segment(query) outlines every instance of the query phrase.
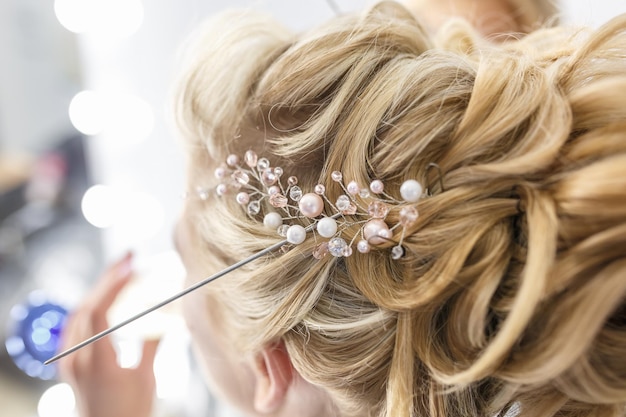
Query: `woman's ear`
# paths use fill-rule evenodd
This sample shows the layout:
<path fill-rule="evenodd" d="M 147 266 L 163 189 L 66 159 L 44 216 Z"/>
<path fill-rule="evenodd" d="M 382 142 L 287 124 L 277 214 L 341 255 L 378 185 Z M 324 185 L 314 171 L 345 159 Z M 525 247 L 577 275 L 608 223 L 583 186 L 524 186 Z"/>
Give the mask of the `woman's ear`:
<path fill-rule="evenodd" d="M 270 413 L 275 411 L 281 407 L 286 401 L 288 390 L 294 379 L 294 372 L 289 355 L 285 347 L 283 342 L 280 342 L 267 345 L 259 352 L 255 355 L 254 360 L 253 371 L 255 379 L 254 409 L 260 413 Z"/>

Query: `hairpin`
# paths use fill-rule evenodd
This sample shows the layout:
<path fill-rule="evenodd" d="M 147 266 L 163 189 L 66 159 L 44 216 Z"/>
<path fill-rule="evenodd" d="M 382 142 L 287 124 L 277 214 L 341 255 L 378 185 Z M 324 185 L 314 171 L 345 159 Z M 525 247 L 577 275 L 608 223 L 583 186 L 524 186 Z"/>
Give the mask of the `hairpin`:
<path fill-rule="evenodd" d="M 291 245 L 297 245 L 305 241 L 308 234 L 313 231 L 329 241 L 318 243 L 311 254 L 318 260 L 329 254 L 335 257 L 352 256 L 352 247 L 358 235 L 362 238 L 355 245 L 360 253 L 368 253 L 374 245 L 392 241 L 393 233 L 398 227 L 402 228 L 400 239 L 391 249 L 391 258 L 400 259 L 404 254 L 403 242 L 406 227 L 414 224 L 418 217 L 416 203 L 424 196 L 430 195 L 429 191 L 424 192 L 422 185 L 416 180 L 407 180 L 400 187 L 401 201 L 389 196 L 384 190 L 384 183 L 379 180 L 373 180 L 366 189 L 353 180 L 344 185 L 342 172 L 336 171 L 331 173 L 331 180 L 339 185 L 344 193 L 339 196 L 333 204 L 326 195 L 326 187 L 322 184 L 317 184 L 312 192 L 304 192 L 298 185 L 297 177 L 289 176 L 284 186 L 282 179 L 285 175 L 281 167 L 272 167 L 267 158 L 259 158 L 252 150 L 244 154 L 243 165 L 237 155 L 229 155 L 225 164 L 216 169 L 215 176 L 221 181 L 213 190 L 220 197 L 235 193 L 235 199 L 253 219 L 261 212 L 262 204 L 265 199 L 273 209 L 263 215 L 263 225 L 274 230 L 284 239 L 210 276 L 143 311 L 95 335 L 47 360 L 44 364 L 48 365 L 102 338 L 146 315 L 267 254 Z M 400 206 L 399 223 L 391 227 L 384 223 L 392 204 Z M 355 225 L 360 225 L 359 232 L 348 242 L 341 237 L 344 230 Z M 211 189 L 199 187 L 195 190 L 198 198 L 205 201 L 210 197 Z M 438 169 L 440 188 L 444 191 L 441 170 L 437 164 L 430 163 L 428 169 L 434 168 Z M 283 223 L 291 220 L 308 221 L 307 227 L 296 223 L 289 225 Z M 326 204 L 334 213 L 323 216 Z"/>
<path fill-rule="evenodd" d="M 354 245 L 360 253 L 368 253 L 373 245 L 391 242 L 396 229 L 401 228 L 400 240 L 391 248 L 391 258 L 398 259 L 404 255 L 403 242 L 406 228 L 414 224 L 418 217 L 416 204 L 425 194 L 422 186 L 417 180 L 407 180 L 400 187 L 401 201 L 385 193 L 383 181 L 375 179 L 365 188 L 353 180 L 345 184 L 342 172 L 334 171 L 330 176 L 332 181 L 340 186 L 344 193 L 332 202 L 326 194 L 326 185 L 319 183 L 309 192 L 305 192 L 298 184 L 298 177 L 288 176 L 286 182 L 282 181 L 286 175 L 281 167 L 272 167 L 268 159 L 258 157 L 256 153 L 250 150 L 245 153 L 243 160 L 233 154 L 228 156 L 225 163 L 215 170 L 215 176 L 220 182 L 213 190 L 220 198 L 232 193 L 236 200 L 245 210 L 250 217 L 259 216 L 264 200 L 271 209 L 264 213 L 263 224 L 268 228 L 273 229 L 290 244 L 297 245 L 305 241 L 307 233 L 301 223 L 308 223 L 314 235 L 329 239 L 317 244 L 312 253 L 317 260 L 329 254 L 335 257 L 348 257 L 352 255 Z M 390 228 L 385 221 L 393 206 L 399 206 L 399 222 Z M 343 238 L 343 232 L 356 225 L 360 225 L 359 231 L 348 242 Z M 200 199 L 207 199 L 212 189 L 199 187 L 196 191 Z M 300 220 L 290 225 L 285 223 L 294 220 Z M 324 215 L 324 211 L 332 211 L 331 215 Z"/>

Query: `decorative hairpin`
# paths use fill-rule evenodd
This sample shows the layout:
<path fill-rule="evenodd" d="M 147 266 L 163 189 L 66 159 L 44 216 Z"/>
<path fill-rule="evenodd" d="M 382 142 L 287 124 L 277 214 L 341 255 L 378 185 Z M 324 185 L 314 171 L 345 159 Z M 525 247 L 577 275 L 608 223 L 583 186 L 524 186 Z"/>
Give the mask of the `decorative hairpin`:
<path fill-rule="evenodd" d="M 400 239 L 392 249 L 392 259 L 399 259 L 405 254 L 402 245 L 406 228 L 417 220 L 418 214 L 415 204 L 425 195 L 422 186 L 417 180 L 406 180 L 399 189 L 403 201 L 398 201 L 384 192 L 384 184 L 379 180 L 372 181 L 367 188 L 362 188 L 353 180 L 344 186 L 342 173 L 336 171 L 330 174 L 332 181 L 339 184 L 344 192 L 334 203 L 327 198 L 324 184 L 317 184 L 312 192 L 305 193 L 298 185 L 298 179 L 292 176 L 287 178 L 287 187 L 282 184 L 283 170 L 279 167 L 271 167 L 267 159 L 258 157 L 252 150 L 244 155 L 244 166 L 237 155 L 230 155 L 225 164 L 217 169 L 215 174 L 221 181 L 214 190 L 220 197 L 236 191 L 235 200 L 243 206 L 252 218 L 260 213 L 262 201 L 266 199 L 275 210 L 265 213 L 263 222 L 266 227 L 275 229 L 284 239 L 204 279 L 145 310 L 87 339 L 47 360 L 45 364 L 50 364 L 102 338 L 152 312 L 251 262 L 290 244 L 297 245 L 305 240 L 308 233 L 314 230 L 322 237 L 330 239 L 315 246 L 313 256 L 319 260 L 328 254 L 337 257 L 350 256 L 357 236 L 362 237 L 356 244 L 358 252 L 365 253 L 371 251 L 371 245 L 377 245 L 392 240 L 394 229 L 402 227 Z M 402 206 L 399 215 L 400 222 L 390 228 L 385 222 L 391 204 Z M 348 243 L 341 236 L 344 229 L 355 225 L 361 225 L 359 232 Z M 211 190 L 199 187 L 195 192 L 200 199 L 207 200 Z M 283 222 L 296 219 L 308 219 L 309 223 L 307 227 L 297 224 L 287 225 Z M 443 186 L 441 171 L 438 165 L 431 163 L 428 168 L 437 167 L 442 192 Z M 323 216 L 325 204 L 332 209 L 334 214 Z"/>
<path fill-rule="evenodd" d="M 337 171 L 331 172 L 331 180 L 339 185 L 344 192 L 333 202 L 327 197 L 325 184 L 317 184 L 311 193 L 303 191 L 298 184 L 298 177 L 288 176 L 285 185 L 283 181 L 284 172 L 281 167 L 272 167 L 268 159 L 258 157 L 254 151 L 248 150 L 242 161 L 236 154 L 229 155 L 225 163 L 215 170 L 215 177 L 221 181 L 215 188 L 217 196 L 235 195 L 235 199 L 252 218 L 261 212 L 262 202 L 266 200 L 273 209 L 264 214 L 263 224 L 294 245 L 302 243 L 307 235 L 305 228 L 299 224 L 284 224 L 291 220 L 299 219 L 309 223 L 316 234 L 329 240 L 318 243 L 311 254 L 318 260 L 329 254 L 335 257 L 350 257 L 356 241 L 356 250 L 362 253 L 370 252 L 372 246 L 392 241 L 396 228 L 402 229 L 399 241 L 391 250 L 391 258 L 398 259 L 404 255 L 403 242 L 406 228 L 414 224 L 418 217 L 416 204 L 424 194 L 422 185 L 417 180 L 407 180 L 400 187 L 402 202 L 385 193 L 383 182 L 377 179 L 372 181 L 366 189 L 355 181 L 344 184 L 342 172 Z M 385 220 L 393 206 L 402 206 L 399 213 L 399 223 L 389 228 Z M 361 225 L 359 231 L 347 242 L 342 236 L 342 232 L 355 225 Z M 210 190 L 205 188 L 197 188 L 199 198 L 206 199 Z M 332 214 L 324 215 L 324 208 L 330 208 Z"/>

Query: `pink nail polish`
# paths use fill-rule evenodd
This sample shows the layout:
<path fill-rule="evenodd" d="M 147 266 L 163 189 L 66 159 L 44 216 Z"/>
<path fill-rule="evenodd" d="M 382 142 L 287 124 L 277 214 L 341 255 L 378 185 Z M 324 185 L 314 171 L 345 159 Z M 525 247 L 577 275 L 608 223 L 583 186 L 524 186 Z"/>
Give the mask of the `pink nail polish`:
<path fill-rule="evenodd" d="M 116 276 L 120 279 L 122 279 L 131 274 L 133 269 L 132 262 L 132 256 L 128 255 L 126 255 L 122 262 L 119 264 L 116 270 Z"/>

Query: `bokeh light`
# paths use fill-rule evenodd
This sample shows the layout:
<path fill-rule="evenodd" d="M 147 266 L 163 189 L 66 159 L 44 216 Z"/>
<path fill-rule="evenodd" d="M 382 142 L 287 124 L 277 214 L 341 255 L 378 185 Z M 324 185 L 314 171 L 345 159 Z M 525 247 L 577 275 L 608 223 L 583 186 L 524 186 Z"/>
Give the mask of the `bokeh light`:
<path fill-rule="evenodd" d="M 13 306 L 10 312 L 9 324 L 5 344 L 6 350 L 18 368 L 31 377 L 46 380 L 54 378 L 56 374 L 56 365 L 43 366 L 43 362 L 53 356 L 59 348 L 61 333 L 67 314 L 67 310 L 59 304 L 49 301 L 41 291 L 36 291 L 31 293 L 25 302 Z"/>
<path fill-rule="evenodd" d="M 81 206 L 82 212 L 86 220 L 95 227 L 101 228 L 105 228 L 113 226 L 117 220 L 118 216 L 118 210 L 122 203 L 120 194 L 115 188 L 108 186 L 99 184 L 91 187 L 86 191 L 82 199 Z"/>
<path fill-rule="evenodd" d="M 155 115 L 150 105 L 144 100 L 134 95 L 126 94 L 108 95 L 106 99 L 107 103 L 106 113 L 107 117 L 106 125 L 102 133 L 106 135 L 106 140 L 105 144 L 119 149 L 123 149 L 142 142 L 152 133 L 155 122 Z"/>
<path fill-rule="evenodd" d="M 85 218 L 92 225 L 99 228 L 115 228 L 118 235 L 125 241 L 133 244 L 148 240 L 156 235 L 165 224 L 165 212 L 162 204 L 152 195 L 146 192 L 125 190 L 121 187 L 110 186 L 99 184 L 91 187 L 84 194 L 81 205 L 82 211 Z"/>
<path fill-rule="evenodd" d="M 164 224 L 165 220 L 165 213 L 162 205 L 153 195 L 143 192 L 127 193 L 123 210 L 116 225 L 119 226 L 120 232 L 126 234 L 128 242 L 135 242 L 149 239 L 155 236 Z"/>
<path fill-rule="evenodd" d="M 37 409 L 39 417 L 77 417 L 75 397 L 71 387 L 65 383 L 59 383 L 48 388 L 42 395 L 39 400 Z"/>
<path fill-rule="evenodd" d="M 157 398 L 172 401 L 183 401 L 189 396 L 191 369 L 191 365 L 188 353 L 189 343 L 189 334 L 183 326 L 177 331 L 172 331 L 164 336 L 159 345 L 159 349 L 153 366 L 156 382 L 156 392 Z M 176 361 L 171 359 L 176 357 Z"/>
<path fill-rule="evenodd" d="M 122 148 L 139 143 L 144 140 L 152 133 L 155 122 L 154 112 L 149 104 L 144 100 L 134 95 L 126 94 L 105 93 L 86 90 L 77 94 L 72 100 L 69 107 L 69 114 L 70 120 L 75 128 L 85 135 L 105 134 L 107 142 L 114 142 L 115 148 Z"/>
<path fill-rule="evenodd" d="M 85 33 L 96 34 L 114 38 L 126 38 L 136 33 L 141 26 L 144 18 L 144 9 L 141 0 L 55 0 L 54 9 L 57 19 L 67 29 L 75 33 Z"/>
<path fill-rule="evenodd" d="M 95 92 L 86 90 L 78 93 L 71 101 L 69 108 L 69 117 L 72 124 L 77 130 L 86 135 L 94 135 L 102 132 L 106 125 L 106 118 L 107 109 L 102 95 Z"/>

